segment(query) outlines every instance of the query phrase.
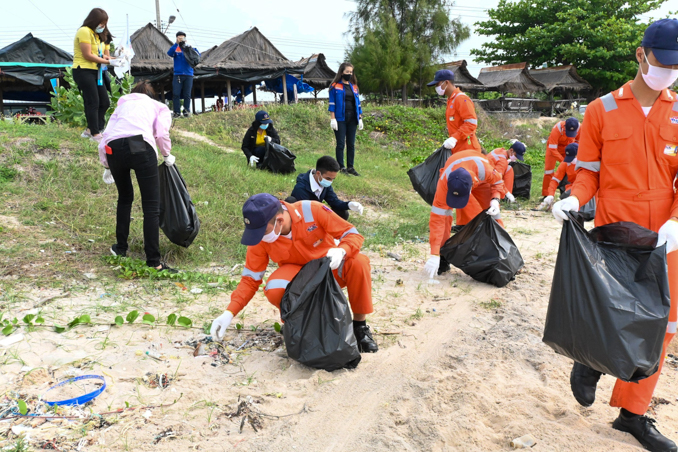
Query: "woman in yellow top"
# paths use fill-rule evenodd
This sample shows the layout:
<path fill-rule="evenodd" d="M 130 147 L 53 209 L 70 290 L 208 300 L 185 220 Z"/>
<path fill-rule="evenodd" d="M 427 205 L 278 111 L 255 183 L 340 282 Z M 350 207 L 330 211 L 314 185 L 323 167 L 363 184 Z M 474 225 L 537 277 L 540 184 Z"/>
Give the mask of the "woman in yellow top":
<path fill-rule="evenodd" d="M 105 124 L 105 114 L 110 106 L 110 102 L 103 78 L 101 65 L 109 62 L 104 41 L 104 34 L 108 20 L 108 14 L 102 8 L 93 8 L 76 34 L 74 42 L 73 78 L 82 94 L 87 125 L 87 129 L 81 136 L 100 142 Z"/>
<path fill-rule="evenodd" d="M 265 154 L 267 145 L 270 141 L 279 145 L 281 142 L 279 135 L 273 126 L 273 122 L 266 111 L 258 111 L 255 116 L 255 120 L 247 131 L 243 139 L 242 146 L 242 150 L 246 157 L 248 164 L 252 167 L 256 167 L 258 163 L 263 163 L 263 158 Z"/>

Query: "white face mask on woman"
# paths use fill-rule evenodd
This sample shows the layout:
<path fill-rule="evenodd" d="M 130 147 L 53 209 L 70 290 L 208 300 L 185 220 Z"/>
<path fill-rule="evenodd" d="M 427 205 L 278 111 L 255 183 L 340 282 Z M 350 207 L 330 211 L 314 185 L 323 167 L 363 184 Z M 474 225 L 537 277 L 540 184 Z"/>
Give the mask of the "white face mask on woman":
<path fill-rule="evenodd" d="M 278 239 L 281 234 L 282 230 L 282 225 L 281 223 L 280 231 L 276 235 L 275 231 L 275 227 L 278 223 L 276 222 L 272 231 L 264 236 L 262 239 L 263 242 L 269 243 L 273 243 Z"/>
<path fill-rule="evenodd" d="M 644 50 L 643 51 L 645 61 L 648 65 L 648 70 L 647 74 L 643 73 L 641 68 L 641 73 L 644 80 L 648 87 L 656 91 L 660 91 L 669 87 L 678 79 L 678 69 L 663 68 L 661 67 L 651 65 L 648 60 Z"/>

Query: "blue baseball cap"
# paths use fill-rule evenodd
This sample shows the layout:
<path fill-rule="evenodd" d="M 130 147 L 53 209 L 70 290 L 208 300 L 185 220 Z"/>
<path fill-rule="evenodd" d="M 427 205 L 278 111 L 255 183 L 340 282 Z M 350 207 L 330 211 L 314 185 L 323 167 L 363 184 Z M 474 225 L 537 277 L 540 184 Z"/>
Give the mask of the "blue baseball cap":
<path fill-rule="evenodd" d="M 523 143 L 519 141 L 515 141 L 511 146 L 510 148 L 511 150 L 512 148 L 515 153 L 517 159 L 521 161 L 524 161 L 524 155 L 526 151 L 526 147 Z"/>
<path fill-rule="evenodd" d="M 267 112 L 265 111 L 258 111 L 255 116 L 255 120 L 262 124 L 271 124 L 272 122 Z"/>
<path fill-rule="evenodd" d="M 662 64 L 666 66 L 678 64 L 678 19 L 662 19 L 652 23 L 645 31 L 641 46 L 651 48 L 652 52 L 657 60 Z"/>
<path fill-rule="evenodd" d="M 450 173 L 447 181 L 448 191 L 446 199 L 447 205 L 452 208 L 462 208 L 467 205 L 473 185 L 473 180 L 471 175 L 465 168 L 458 168 Z"/>
<path fill-rule="evenodd" d="M 434 80 L 431 82 L 426 85 L 428 86 L 433 86 L 442 81 L 449 81 L 454 82 L 454 74 L 451 70 L 443 69 L 444 70 L 439 70 L 435 73 Z"/>
<path fill-rule="evenodd" d="M 565 155 L 564 162 L 569 163 L 573 161 L 576 157 L 578 152 L 578 143 L 572 143 L 568 145 L 567 145 L 565 149 Z"/>
<path fill-rule="evenodd" d="M 577 133 L 578 133 L 580 124 L 578 120 L 573 117 L 569 117 L 565 122 L 565 133 L 567 137 L 572 138 L 576 137 Z"/>
<path fill-rule="evenodd" d="M 241 244 L 249 246 L 253 246 L 259 244 L 264 236 L 269 222 L 276 216 L 281 204 L 279 200 L 270 194 L 264 193 L 251 196 L 243 205 L 243 220 L 245 224 L 245 230 L 241 240 Z"/>

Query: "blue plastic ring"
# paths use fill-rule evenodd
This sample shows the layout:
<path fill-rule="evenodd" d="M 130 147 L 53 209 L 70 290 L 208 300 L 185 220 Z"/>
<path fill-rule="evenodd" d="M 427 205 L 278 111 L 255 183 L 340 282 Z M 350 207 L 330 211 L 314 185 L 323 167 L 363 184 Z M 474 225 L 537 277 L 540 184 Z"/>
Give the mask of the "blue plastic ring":
<path fill-rule="evenodd" d="M 106 387 L 106 382 L 104 377 L 100 375 L 84 375 L 72 378 L 63 381 L 48 389 L 43 396 L 43 402 L 51 406 L 58 405 L 58 406 L 67 405 L 82 405 L 94 399 L 104 391 Z M 73 382 L 86 379 L 97 379 L 103 381 L 103 386 L 94 391 L 75 398 L 58 401 L 50 401 L 44 400 L 44 396 L 52 390 Z"/>

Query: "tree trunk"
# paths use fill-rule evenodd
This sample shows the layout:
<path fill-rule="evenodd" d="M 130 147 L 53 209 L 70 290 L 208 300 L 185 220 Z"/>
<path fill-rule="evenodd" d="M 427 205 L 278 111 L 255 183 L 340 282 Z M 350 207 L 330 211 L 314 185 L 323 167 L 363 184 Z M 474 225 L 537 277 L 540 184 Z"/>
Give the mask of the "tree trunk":
<path fill-rule="evenodd" d="M 401 97 L 404 105 L 407 105 L 407 85 L 406 83 L 402 86 L 401 93 Z"/>

